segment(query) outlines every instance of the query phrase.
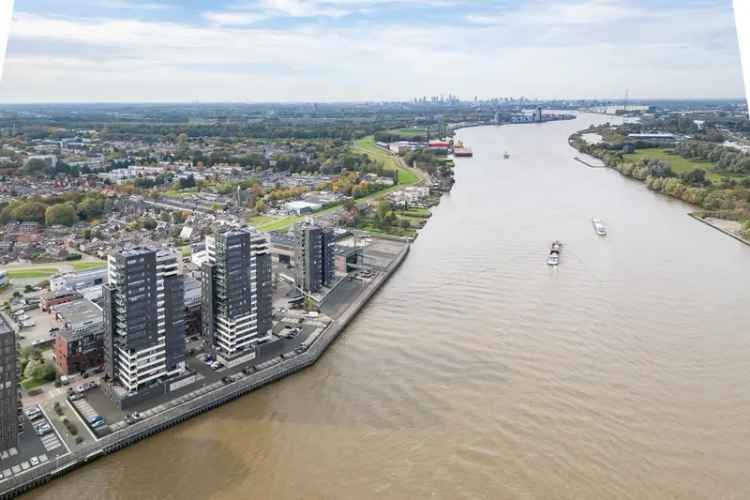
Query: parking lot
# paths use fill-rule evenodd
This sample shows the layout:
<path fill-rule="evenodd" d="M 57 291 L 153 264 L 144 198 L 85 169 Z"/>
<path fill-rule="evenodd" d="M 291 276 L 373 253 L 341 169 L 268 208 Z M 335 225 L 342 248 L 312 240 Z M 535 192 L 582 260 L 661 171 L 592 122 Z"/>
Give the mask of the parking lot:
<path fill-rule="evenodd" d="M 364 291 L 367 284 L 364 280 L 350 276 L 341 281 L 323 300 L 320 306 L 321 311 L 325 314 L 333 318 L 338 318 L 360 294 Z"/>
<path fill-rule="evenodd" d="M 48 414 L 42 413 L 39 417 L 33 418 L 33 423 L 24 415 L 22 419 L 24 430 L 20 436 L 18 446 L 7 450 L 0 451 L 0 482 L 4 481 L 57 458 L 65 455 L 70 452 L 53 425 L 49 425 L 52 430 L 40 437 L 35 430 L 33 425 L 39 425 L 45 422 L 49 423 Z"/>
<path fill-rule="evenodd" d="M 34 326 L 25 328 L 18 330 L 20 346 L 23 349 L 34 344 L 34 340 L 43 345 L 52 345 L 54 341 L 54 337 L 50 335 L 50 329 L 54 326 L 48 314 L 37 307 L 24 313 L 30 317 L 30 321 L 34 322 Z M 14 322 L 14 326 L 18 329 L 18 324 Z"/>

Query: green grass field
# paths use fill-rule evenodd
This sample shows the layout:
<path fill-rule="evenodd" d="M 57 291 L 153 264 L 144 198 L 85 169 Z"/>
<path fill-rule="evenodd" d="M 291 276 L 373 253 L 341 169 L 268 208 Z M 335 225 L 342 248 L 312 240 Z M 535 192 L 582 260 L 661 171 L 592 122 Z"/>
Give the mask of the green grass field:
<path fill-rule="evenodd" d="M 72 267 L 76 271 L 83 271 L 93 269 L 97 269 L 101 268 L 106 267 L 107 263 L 104 261 L 87 261 L 85 262 L 71 262 Z"/>
<path fill-rule="evenodd" d="M 414 207 L 406 210 L 401 211 L 399 213 L 409 217 L 424 218 L 429 218 L 431 215 L 430 209 Z"/>
<path fill-rule="evenodd" d="M 59 272 L 57 268 L 19 268 L 17 269 L 10 269 L 6 272 L 9 279 L 45 279 Z"/>
<path fill-rule="evenodd" d="M 262 215 L 261 215 L 250 218 L 248 221 L 249 224 L 256 227 L 273 222 L 274 221 L 279 219 L 272 216 Z"/>
<path fill-rule="evenodd" d="M 426 130 L 418 128 L 417 129 L 413 128 L 402 128 L 398 129 L 386 130 L 387 133 L 399 135 L 405 139 L 408 139 L 419 136 L 426 136 Z"/>
<path fill-rule="evenodd" d="M 354 142 L 354 151 L 366 154 L 372 159 L 382 163 L 386 169 L 399 171 L 399 186 L 401 187 L 416 184 L 420 179 L 414 171 L 402 167 L 393 155 L 377 147 L 373 136 L 367 136 Z"/>
<path fill-rule="evenodd" d="M 392 227 L 384 230 L 372 225 L 368 225 L 361 228 L 360 229 L 374 235 L 387 235 L 403 237 L 415 237 L 417 234 L 417 230 L 414 228 L 408 228 Z"/>
<path fill-rule="evenodd" d="M 682 174 L 698 168 L 705 170 L 708 178 L 713 182 L 720 182 L 723 177 L 719 174 L 713 172 L 713 163 L 694 160 L 684 158 L 678 155 L 672 154 L 661 148 L 638 149 L 635 153 L 624 155 L 624 160 L 632 162 L 636 162 L 642 159 L 649 159 L 662 160 L 670 163 L 673 171 L 677 174 Z"/>
<path fill-rule="evenodd" d="M 270 222 L 257 226 L 257 229 L 262 232 L 279 231 L 286 229 L 290 226 L 304 220 L 305 216 L 290 216 L 285 218 L 275 219 Z"/>
<path fill-rule="evenodd" d="M 28 391 L 34 389 L 43 385 L 46 383 L 43 379 L 29 378 L 22 381 L 21 384 L 24 389 Z"/>

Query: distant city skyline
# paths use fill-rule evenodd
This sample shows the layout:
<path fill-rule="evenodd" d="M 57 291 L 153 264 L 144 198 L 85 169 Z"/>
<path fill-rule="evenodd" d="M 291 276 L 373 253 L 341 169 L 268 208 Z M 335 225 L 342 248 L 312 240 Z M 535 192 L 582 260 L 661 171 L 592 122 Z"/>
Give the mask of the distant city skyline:
<path fill-rule="evenodd" d="M 744 86 L 731 0 L 710 3 L 703 0 L 579 0 L 470 2 L 465 0 L 176 0 L 131 1 L 117 0 L 27 0 L 15 6 L 0 94 L 2 103 L 87 102 L 265 102 L 410 100 L 415 97 L 453 94 L 465 99 L 516 96 L 531 98 L 617 98 L 629 90 L 631 99 L 743 98 Z"/>

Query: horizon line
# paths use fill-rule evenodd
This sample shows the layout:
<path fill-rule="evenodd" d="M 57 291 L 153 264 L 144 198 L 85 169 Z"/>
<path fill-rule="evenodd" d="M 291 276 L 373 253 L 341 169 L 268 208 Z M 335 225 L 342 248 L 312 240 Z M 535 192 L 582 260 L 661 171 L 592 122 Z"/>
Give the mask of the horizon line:
<path fill-rule="evenodd" d="M 414 98 L 407 100 L 352 100 L 330 101 L 317 100 L 283 101 L 270 100 L 266 101 L 145 101 L 46 101 L 0 102 L 0 106 L 58 105 L 118 105 L 129 104 L 152 105 L 209 105 L 213 104 L 234 105 L 257 105 L 268 104 L 283 105 L 316 104 L 380 104 L 387 103 L 412 104 Z M 691 97 L 681 98 L 677 97 L 663 98 L 654 97 L 628 100 L 629 104 L 644 102 L 665 101 L 669 102 L 684 101 L 704 102 L 713 101 L 722 101 L 747 103 L 747 98 L 743 96 L 733 97 Z M 523 98 L 527 101 L 535 102 L 582 101 L 600 101 L 621 102 L 625 101 L 622 97 L 614 98 L 598 98 L 588 97 L 586 98 Z M 495 99 L 507 99 L 498 97 L 480 99 L 475 102 L 486 102 Z M 474 103 L 474 99 L 459 99 L 458 103 Z M 516 96 L 511 100 L 520 100 Z"/>

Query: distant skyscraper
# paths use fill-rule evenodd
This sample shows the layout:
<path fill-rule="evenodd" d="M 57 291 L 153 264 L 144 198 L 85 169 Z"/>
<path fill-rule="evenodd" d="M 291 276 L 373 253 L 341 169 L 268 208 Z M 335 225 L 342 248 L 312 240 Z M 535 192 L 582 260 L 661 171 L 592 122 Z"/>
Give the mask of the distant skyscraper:
<path fill-rule="evenodd" d="M 112 383 L 113 390 L 122 397 L 135 394 L 147 389 L 156 392 L 160 390 L 158 386 L 170 378 L 181 374 L 185 371 L 184 300 L 184 281 L 177 269 L 177 256 L 173 251 L 135 247 L 109 256 L 108 284 L 104 285 L 105 356 L 105 371 Z"/>
<path fill-rule="evenodd" d="M 306 292 L 318 292 L 322 286 L 329 286 L 334 280 L 334 251 L 333 230 L 310 224 L 301 224 L 295 230 L 297 245 L 295 258 L 296 284 Z"/>
<path fill-rule="evenodd" d="M 218 230 L 213 236 L 206 236 L 207 260 L 202 269 L 202 330 L 218 360 L 229 367 L 254 359 L 256 355 L 256 348 L 259 343 L 270 340 L 272 331 L 272 279 L 271 256 L 267 240 L 261 234 L 249 229 Z"/>
<path fill-rule="evenodd" d="M 543 115 L 542 108 L 538 106 L 535 112 L 535 121 L 538 122 L 542 122 L 543 120 Z"/>
<path fill-rule="evenodd" d="M 18 391 L 18 375 L 17 358 L 16 337 L 14 331 L 4 317 L 0 315 L 0 453 L 18 445 L 20 402 Z"/>

